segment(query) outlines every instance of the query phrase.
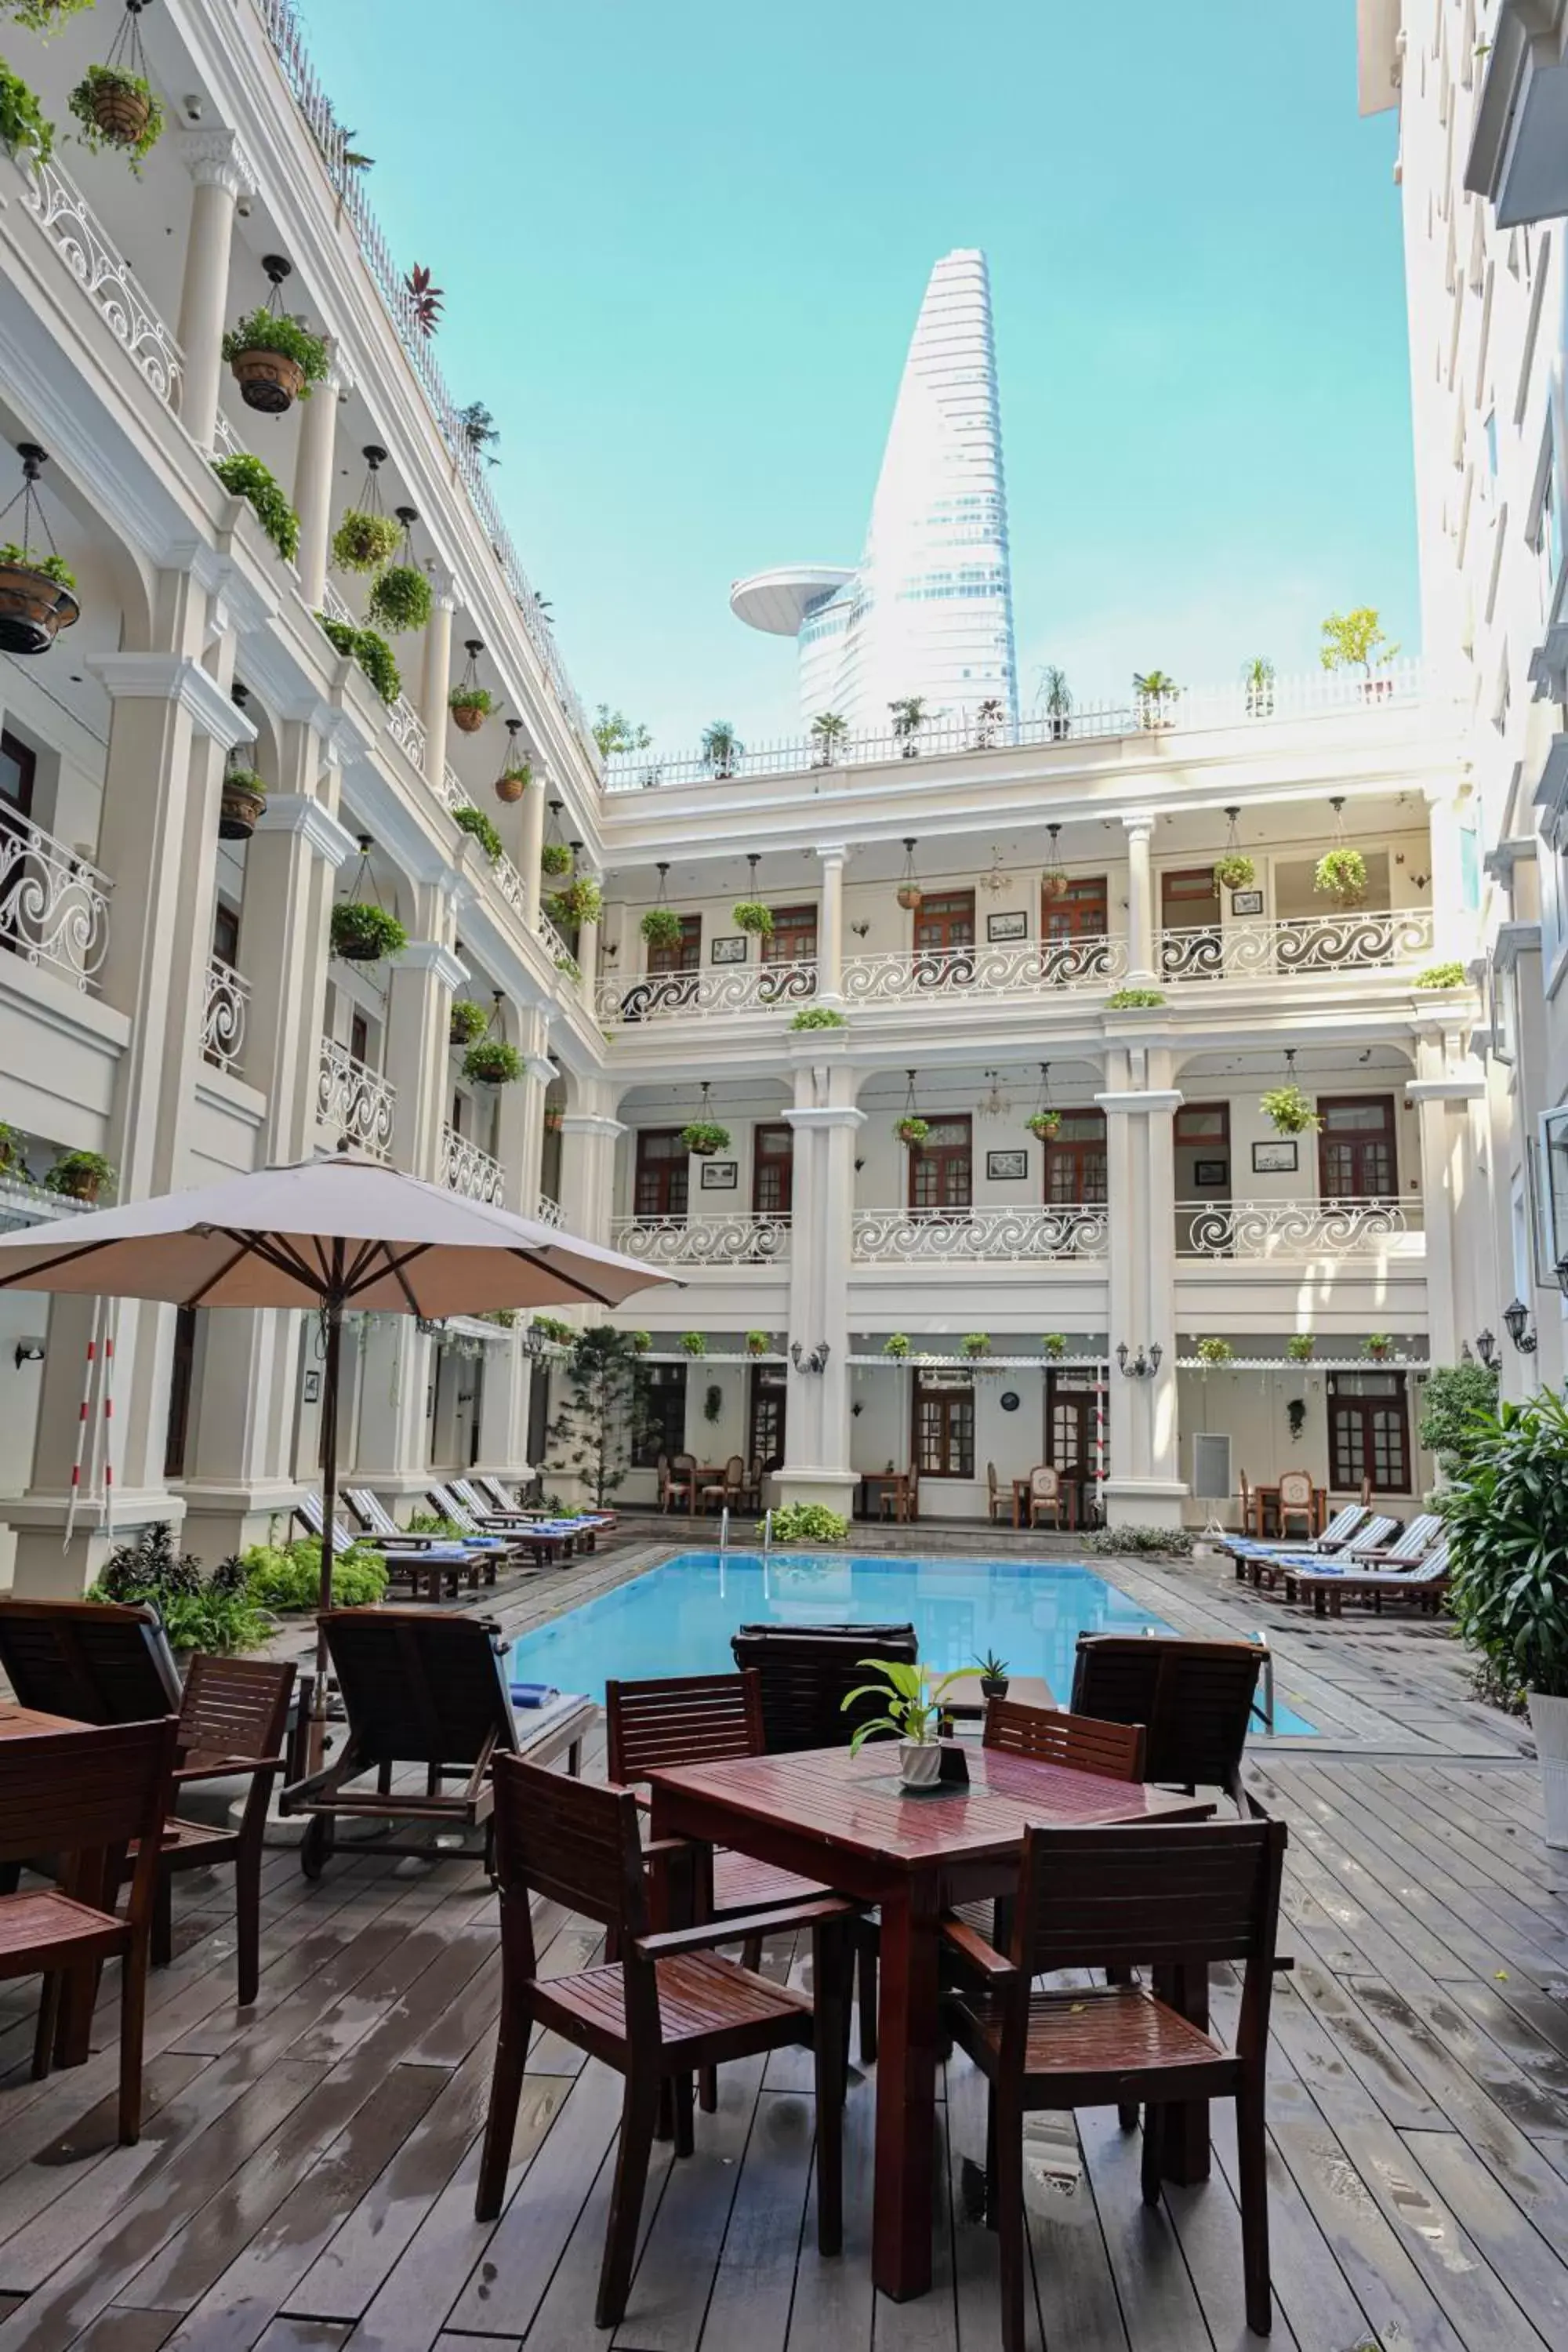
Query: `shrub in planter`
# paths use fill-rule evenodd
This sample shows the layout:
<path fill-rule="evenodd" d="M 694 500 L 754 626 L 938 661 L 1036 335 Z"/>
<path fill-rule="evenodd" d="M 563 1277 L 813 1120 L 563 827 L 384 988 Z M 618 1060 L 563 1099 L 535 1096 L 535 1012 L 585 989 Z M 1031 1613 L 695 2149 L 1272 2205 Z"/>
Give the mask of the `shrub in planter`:
<path fill-rule="evenodd" d="M 651 1332 L 640 1329 L 630 1332 L 627 1336 L 635 1352 L 638 1354 L 647 1354 L 651 1350 L 653 1343 Z"/>
<path fill-rule="evenodd" d="M 15 542 L 0 543 L 0 650 L 32 656 L 47 651 L 59 630 L 73 625 L 80 614 L 71 567 L 57 555 L 37 556 Z"/>
<path fill-rule="evenodd" d="M 541 870 L 543 875 L 555 877 L 569 874 L 572 863 L 572 853 L 564 844 L 548 843 L 541 849 Z"/>
<path fill-rule="evenodd" d="M 791 1031 L 800 1032 L 844 1029 L 848 1026 L 847 1016 L 831 1006 L 803 1006 L 794 1016 L 788 1025 Z"/>
<path fill-rule="evenodd" d="M 973 1660 L 974 1670 L 979 1674 L 982 1694 L 986 1697 L 1005 1697 L 1008 1687 L 1009 1675 L 1009 1662 L 1001 1658 L 992 1650 L 983 1654 L 976 1654 Z"/>
<path fill-rule="evenodd" d="M 43 1179 L 43 1189 L 52 1193 L 90 1203 L 98 1202 L 102 1188 L 114 1185 L 116 1171 L 107 1160 L 93 1151 L 78 1150 L 62 1153 Z"/>
<path fill-rule="evenodd" d="M 1214 872 L 1216 887 L 1232 890 L 1245 889 L 1252 885 L 1256 872 L 1255 862 L 1249 857 L 1240 853 L 1227 853 L 1215 862 Z"/>
<path fill-rule="evenodd" d="M 19 163 L 29 163 L 35 168 L 52 154 L 54 126 L 43 114 L 37 97 L 28 85 L 0 59 L 0 137 Z"/>
<path fill-rule="evenodd" d="M 651 948 L 667 949 L 679 947 L 683 935 L 682 918 L 674 910 L 661 905 L 647 909 L 641 918 L 639 927 L 642 938 Z"/>
<path fill-rule="evenodd" d="M 1100 1556 L 1130 1556 L 1182 1558 L 1191 1556 L 1194 1539 L 1190 1530 L 1158 1527 L 1126 1526 L 1092 1529 L 1079 1538 L 1085 1549 Z"/>
<path fill-rule="evenodd" d="M 563 951 L 554 958 L 555 969 L 576 983 L 582 980 L 581 968 L 576 960 L 569 951 Z"/>
<path fill-rule="evenodd" d="M 218 830 L 220 839 L 234 840 L 249 839 L 267 804 L 266 793 L 261 778 L 255 771 L 233 764 L 223 774 Z"/>
<path fill-rule="evenodd" d="M 1205 1366 L 1221 1366 L 1230 1363 L 1234 1359 L 1234 1349 L 1228 1341 L 1220 1337 L 1205 1337 L 1197 1341 L 1194 1352 L 1200 1363 Z"/>
<path fill-rule="evenodd" d="M 1417 1436 L 1422 1448 L 1436 1454 L 1446 1478 L 1459 1476 L 1472 1444 L 1485 1432 L 1497 1409 L 1499 1373 L 1473 1361 L 1433 1369 L 1426 1381 Z"/>
<path fill-rule="evenodd" d="M 771 1520 L 773 1539 L 777 1543 L 805 1542 L 838 1543 L 845 1540 L 849 1531 L 847 1519 L 826 1506 L 818 1504 L 794 1504 L 774 1511 Z M 756 1532 L 760 1538 L 763 1532 L 763 1523 L 759 1523 Z"/>
<path fill-rule="evenodd" d="M 525 1061 L 517 1048 L 506 1040 L 485 1038 L 471 1045 L 465 1055 L 461 1066 L 463 1076 L 471 1083 L 500 1086 L 516 1082 L 524 1075 Z"/>
<path fill-rule="evenodd" d="M 1026 1129 L 1040 1139 L 1047 1141 L 1055 1139 L 1059 1132 L 1061 1121 L 1060 1114 L 1054 1110 L 1041 1110 L 1030 1115 L 1026 1121 Z"/>
<path fill-rule="evenodd" d="M 1321 1121 L 1310 1099 L 1299 1086 L 1289 1084 L 1280 1087 L 1266 1090 L 1259 1099 L 1259 1108 L 1279 1135 L 1296 1136 L 1318 1127 Z"/>
<path fill-rule="evenodd" d="M 1059 1360 L 1066 1356 L 1068 1343 L 1067 1335 L 1060 1333 L 1049 1333 L 1043 1336 L 1042 1346 L 1045 1356 L 1050 1360 Z"/>
<path fill-rule="evenodd" d="M 310 398 L 313 385 L 326 374 L 327 354 L 323 339 L 311 333 L 294 317 L 261 307 L 244 317 L 223 338 L 223 356 L 237 381 L 246 404 L 264 414 L 281 415 L 298 399 Z"/>
<path fill-rule="evenodd" d="M 407 933 L 400 919 L 374 903 L 345 899 L 333 904 L 331 919 L 331 945 L 332 953 L 342 961 L 372 962 L 398 955 L 407 945 Z"/>
<path fill-rule="evenodd" d="M 489 690 L 479 686 L 459 686 L 450 690 L 448 704 L 454 722 L 463 732 L 476 732 L 495 708 L 494 698 Z"/>
<path fill-rule="evenodd" d="M 262 529 L 283 560 L 292 563 L 298 551 L 300 520 L 270 470 L 257 457 L 245 452 L 213 459 L 214 471 L 227 491 L 248 501 Z"/>
<path fill-rule="evenodd" d="M 910 1149 L 918 1150 L 926 1142 L 930 1134 L 930 1122 L 917 1116 L 906 1116 L 896 1121 L 894 1132 L 899 1140 Z"/>
<path fill-rule="evenodd" d="M 1307 1362 L 1312 1359 L 1315 1344 L 1314 1336 L 1309 1333 L 1296 1333 L 1288 1338 L 1286 1350 L 1288 1360 L 1296 1362 Z"/>
<path fill-rule="evenodd" d="M 760 1330 L 748 1330 L 745 1336 L 745 1343 L 748 1353 L 753 1356 L 762 1356 L 768 1352 L 771 1342 L 769 1333 Z"/>
<path fill-rule="evenodd" d="M 731 1132 L 720 1123 L 707 1120 L 695 1120 L 684 1127 L 679 1137 L 681 1146 L 689 1154 L 707 1158 L 728 1150 L 731 1143 Z"/>
<path fill-rule="evenodd" d="M 1113 1010 L 1153 1009 L 1163 1006 L 1166 1001 L 1163 993 L 1158 990 L 1138 987 L 1126 987 L 1111 992 L 1106 1000 L 1107 1009 Z"/>
<path fill-rule="evenodd" d="M 319 1538 L 305 1538 L 280 1547 L 257 1545 L 241 1554 L 238 1560 L 252 1602 L 277 1612 L 314 1612 L 319 1606 L 321 1574 L 321 1544 Z M 375 1606 L 384 1596 L 389 1577 L 383 1559 L 369 1544 L 355 1543 L 333 1558 L 332 1590 L 334 1605 L 348 1608 Z"/>
<path fill-rule="evenodd" d="M 1436 991 L 1460 987 L 1466 984 L 1468 976 L 1463 963 L 1457 960 L 1439 963 L 1427 968 L 1415 977 L 1412 986 L 1420 991 Z"/>
<path fill-rule="evenodd" d="M 395 634 L 422 629 L 429 620 L 432 605 L 431 583 L 425 573 L 410 564 L 392 565 L 381 572 L 372 587 L 367 604 L 367 617 Z"/>
<path fill-rule="evenodd" d="M 260 1606 L 251 1593 L 243 1562 L 234 1557 L 221 1563 L 206 1579 L 195 1555 L 175 1553 L 169 1526 L 162 1522 L 145 1530 L 136 1541 L 114 1549 L 87 1597 L 100 1601 L 154 1606 L 175 1652 L 199 1651 L 226 1654 L 253 1647 L 266 1638 L 268 1628 Z"/>
<path fill-rule="evenodd" d="M 503 844 L 493 821 L 482 811 L 473 804 L 464 804 L 452 812 L 455 823 L 479 844 L 489 862 L 495 865 L 503 855 Z"/>
<path fill-rule="evenodd" d="M 699 1331 L 689 1331 L 680 1335 L 677 1344 L 689 1358 L 697 1359 L 705 1357 L 707 1350 L 707 1341 L 704 1334 Z"/>
<path fill-rule="evenodd" d="M 378 571 L 388 562 L 398 548 L 403 529 L 395 517 L 351 508 L 345 511 L 331 541 L 332 561 L 339 570 L 365 573 Z"/>
<path fill-rule="evenodd" d="M 738 929 L 752 936 L 763 937 L 771 936 L 774 929 L 774 920 L 772 909 L 761 902 L 742 900 L 732 907 L 732 920 Z"/>
<path fill-rule="evenodd" d="M 984 1332 L 973 1332 L 962 1337 L 960 1343 L 960 1354 L 967 1360 L 975 1360 L 990 1354 L 992 1344 L 990 1335 Z"/>
<path fill-rule="evenodd" d="M 1362 1353 L 1373 1361 L 1379 1361 L 1385 1360 L 1392 1350 L 1394 1343 L 1391 1334 L 1369 1334 L 1363 1339 Z"/>
<path fill-rule="evenodd" d="M 449 1009 L 448 1042 L 453 1045 L 468 1045 L 484 1035 L 489 1026 L 489 1015 L 479 1004 L 468 1000 L 454 1000 Z"/>
<path fill-rule="evenodd" d="M 1314 871 L 1313 887 L 1316 893 L 1334 897 L 1342 908 L 1354 908 L 1364 898 L 1367 887 L 1367 875 L 1364 858 L 1357 849 L 1337 846 L 1326 853 L 1318 862 Z"/>
<path fill-rule="evenodd" d="M 0 1177 L 26 1181 L 24 1139 L 19 1131 L 0 1121 Z"/>
<path fill-rule="evenodd" d="M 894 1332 L 884 1340 L 882 1352 L 885 1356 L 897 1360 L 902 1360 L 910 1355 L 911 1343 L 906 1334 Z"/>
<path fill-rule="evenodd" d="M 551 894 L 546 907 L 552 921 L 561 928 L 574 927 L 597 920 L 602 909 L 602 892 L 597 882 L 585 876 L 579 876 L 561 889 Z"/>
<path fill-rule="evenodd" d="M 532 1326 L 542 1334 L 546 1340 L 559 1346 L 571 1346 L 574 1336 L 573 1328 L 563 1319 L 547 1314 L 535 1314 L 532 1318 Z"/>
<path fill-rule="evenodd" d="M 91 65 L 67 100 L 69 110 L 82 127 L 81 141 L 90 151 L 110 146 L 123 153 L 139 177 L 141 161 L 156 142 L 164 126 L 163 111 L 146 78 L 115 66 Z"/>
<path fill-rule="evenodd" d="M 395 704 L 401 692 L 401 675 L 395 656 L 385 640 L 377 633 L 320 613 L 316 616 L 325 634 L 340 654 L 354 660 L 385 705 Z"/>

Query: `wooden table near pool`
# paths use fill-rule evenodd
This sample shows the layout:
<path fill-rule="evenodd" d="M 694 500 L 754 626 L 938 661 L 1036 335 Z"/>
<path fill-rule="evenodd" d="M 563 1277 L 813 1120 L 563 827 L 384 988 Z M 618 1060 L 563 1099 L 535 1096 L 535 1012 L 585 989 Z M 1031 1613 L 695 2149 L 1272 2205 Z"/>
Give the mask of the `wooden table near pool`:
<path fill-rule="evenodd" d="M 1016 1884 L 1020 1842 L 1027 1824 L 1096 1824 L 1208 1818 L 1215 1808 L 1201 1801 L 994 1751 L 968 1750 L 969 1787 L 919 1796 L 901 1792 L 891 1747 L 870 1744 L 853 1759 L 846 1748 L 735 1759 L 651 1772 L 653 1835 L 690 1838 L 743 1852 L 880 1906 L 881 1975 L 877 2091 L 873 2275 L 877 2288 L 900 2302 L 927 2292 L 931 2284 L 940 1916 L 956 1904 L 1011 1892 Z M 1206 1985 L 1175 1989 L 1189 2014 L 1206 2019 Z M 1190 2126 L 1183 2136 L 1184 2169 L 1203 2177 Z"/>

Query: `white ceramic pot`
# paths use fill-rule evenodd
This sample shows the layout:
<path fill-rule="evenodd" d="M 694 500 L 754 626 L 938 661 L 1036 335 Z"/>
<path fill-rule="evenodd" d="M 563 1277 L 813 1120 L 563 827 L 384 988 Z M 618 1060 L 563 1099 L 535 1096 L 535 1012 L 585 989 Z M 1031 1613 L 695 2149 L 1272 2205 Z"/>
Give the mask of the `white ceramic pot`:
<path fill-rule="evenodd" d="M 1568 1851 L 1568 1697 L 1548 1696 L 1532 1691 L 1529 1699 L 1530 1717 L 1536 1742 L 1542 1788 L 1545 1821 L 1545 1843 L 1551 1848 Z"/>
<path fill-rule="evenodd" d="M 941 1778 L 942 1747 L 935 1742 L 900 1741 L 900 1776 L 904 1785 L 911 1787 L 929 1787 Z"/>

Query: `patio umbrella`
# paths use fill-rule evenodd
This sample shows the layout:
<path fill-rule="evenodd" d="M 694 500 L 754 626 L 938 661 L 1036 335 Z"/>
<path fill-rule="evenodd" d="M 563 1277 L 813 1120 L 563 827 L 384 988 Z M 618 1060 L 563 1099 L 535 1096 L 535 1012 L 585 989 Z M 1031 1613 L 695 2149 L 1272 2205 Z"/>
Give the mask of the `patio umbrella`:
<path fill-rule="evenodd" d="M 0 1287 L 151 1300 L 191 1307 L 319 1309 L 326 1332 L 322 1408 L 324 1540 L 321 1573 L 321 1606 L 331 1605 L 331 1528 L 335 1521 L 342 1321 L 346 1311 L 402 1312 L 426 1319 L 515 1308 L 589 1303 L 613 1307 L 641 1287 L 665 1280 L 639 1262 L 545 1225 L 414 1179 L 378 1162 L 342 1152 L 332 1157 L 262 1170 L 207 1186 L 147 1198 L 0 1236 Z"/>

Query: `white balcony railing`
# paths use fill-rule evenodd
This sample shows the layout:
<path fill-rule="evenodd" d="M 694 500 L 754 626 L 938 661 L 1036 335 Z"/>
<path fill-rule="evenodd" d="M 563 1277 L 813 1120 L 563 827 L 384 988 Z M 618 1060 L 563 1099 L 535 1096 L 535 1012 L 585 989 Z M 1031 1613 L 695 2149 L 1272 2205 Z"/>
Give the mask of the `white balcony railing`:
<path fill-rule="evenodd" d="M 319 1068 L 317 1101 L 319 1118 L 339 1138 L 343 1138 L 371 1152 L 383 1157 L 390 1150 L 395 1123 L 395 1088 L 384 1076 L 353 1057 L 336 1039 L 322 1038 Z"/>
<path fill-rule="evenodd" d="M 1070 746 L 1090 740 L 1136 736 L 1161 738 L 1175 733 L 1418 701 L 1424 693 L 1420 663 L 1397 661 L 1373 677 L 1318 671 L 1277 678 L 1262 688 L 1238 685 L 1185 691 L 1154 702 L 1133 697 L 1079 706 L 1068 714 L 1029 713 L 1017 721 L 982 719 L 977 709 L 935 712 L 911 742 L 880 730 L 848 738 L 825 758 L 822 746 L 808 737 L 780 740 L 717 760 L 698 751 L 665 755 L 647 751 L 615 755 L 605 765 L 606 790 L 626 791 L 811 772 L 816 770 L 1011 751 L 1023 747 Z"/>
<path fill-rule="evenodd" d="M 403 749 L 415 767 L 422 772 L 425 769 L 426 748 L 426 731 L 419 713 L 405 693 L 400 694 L 395 701 L 388 707 L 386 722 L 389 734 Z"/>
<path fill-rule="evenodd" d="M 202 1035 L 202 1054 L 206 1062 L 231 1075 L 240 1069 L 251 994 L 248 982 L 231 965 L 214 956 L 208 962 L 205 994 Z"/>
<path fill-rule="evenodd" d="M 1069 939 L 858 955 L 844 960 L 841 989 L 847 1004 L 887 1003 L 915 999 L 924 1003 L 976 993 L 1022 997 L 1065 990 L 1110 990 L 1128 973 L 1128 943 L 1126 939 L 1098 935 Z"/>
<path fill-rule="evenodd" d="M 735 1213 L 689 1218 L 622 1218 L 613 1221 L 612 1246 L 651 1265 L 669 1266 L 756 1265 L 782 1260 L 788 1256 L 790 1227 L 788 1215 Z"/>
<path fill-rule="evenodd" d="M 505 1173 L 501 1162 L 446 1123 L 443 1129 L 443 1181 L 449 1189 L 486 1203 L 504 1204 Z"/>
<path fill-rule="evenodd" d="M 93 987 L 108 945 L 110 880 L 96 866 L 6 803 L 0 804 L 0 947 L 57 973 L 84 992 Z"/>
<path fill-rule="evenodd" d="M 1184 1257 L 1248 1260 L 1349 1257 L 1409 1254 L 1419 1246 L 1423 1229 L 1423 1203 L 1417 1196 L 1320 1202 L 1303 1201 L 1184 1202 L 1176 1206 L 1177 1254 Z"/>
<path fill-rule="evenodd" d="M 816 995 L 818 968 L 814 961 L 700 968 L 697 970 L 637 975 L 634 978 L 601 978 L 596 991 L 597 1016 L 601 1021 L 634 1023 L 673 1016 L 700 1017 L 715 1013 L 793 1009 Z"/>
<path fill-rule="evenodd" d="M 852 1255 L 857 1263 L 888 1264 L 1099 1259 L 1108 1249 L 1108 1211 L 1100 1205 L 1006 1209 L 945 1210 L 870 1209 L 854 1213 Z"/>
<path fill-rule="evenodd" d="M 1165 982 L 1244 979 L 1417 964 L 1431 959 L 1435 920 L 1430 909 L 1413 908 L 1390 911 L 1362 910 L 1304 917 L 1282 921 L 1163 930 L 1160 940 L 1161 971 Z"/>
<path fill-rule="evenodd" d="M 182 363 L 179 346 L 123 257 L 105 233 L 79 190 L 53 158 L 26 173 L 26 202 L 58 248 L 66 263 L 160 398 L 171 408 L 177 408 Z"/>
<path fill-rule="evenodd" d="M 538 1222 L 552 1228 L 564 1229 L 565 1223 L 564 1213 L 561 1203 L 546 1193 L 541 1192 L 535 1205 L 535 1217 Z"/>
<path fill-rule="evenodd" d="M 537 917 L 536 934 L 552 962 L 559 970 L 573 973 L 578 969 L 575 957 L 547 913 L 542 908 Z"/>

